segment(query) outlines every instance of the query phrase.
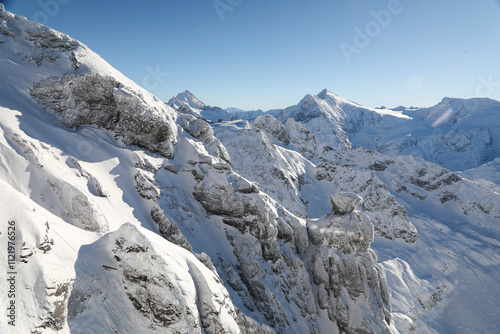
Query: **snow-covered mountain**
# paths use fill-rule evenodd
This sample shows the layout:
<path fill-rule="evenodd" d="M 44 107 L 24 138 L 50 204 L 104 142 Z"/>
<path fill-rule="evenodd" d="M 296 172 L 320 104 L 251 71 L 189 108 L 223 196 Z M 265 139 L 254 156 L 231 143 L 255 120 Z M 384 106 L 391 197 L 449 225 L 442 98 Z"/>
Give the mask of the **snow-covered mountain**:
<path fill-rule="evenodd" d="M 6 312 L 0 324 L 0 333 L 376 333 L 397 333 L 391 310 L 390 291 L 376 255 L 370 246 L 374 239 L 373 216 L 357 210 L 362 201 L 360 197 L 325 179 L 332 187 L 320 197 L 330 203 L 321 216 L 308 217 L 268 193 L 253 180 L 237 173 L 233 159 L 208 122 L 204 107 L 187 93 L 175 100 L 172 108 L 121 74 L 83 44 L 63 34 L 8 12 L 0 5 L 0 164 L 2 239 L 1 256 L 9 262 L 2 272 L 0 287 L 5 294 L 0 305 Z M 242 126 L 243 120 L 219 124 L 230 133 Z M 414 242 L 415 234 L 404 215 L 402 222 L 410 228 L 408 242 Z"/>
<path fill-rule="evenodd" d="M 8 311 L 0 323 L 0 333 L 495 333 L 500 325 L 500 281 L 500 195 L 499 102 L 487 99 L 445 99 L 432 108 L 373 109 L 361 106 L 325 90 L 316 96 L 308 95 L 295 106 L 250 117 L 233 118 L 226 110 L 207 106 L 187 90 L 165 104 L 113 68 L 83 44 L 63 34 L 5 11 L 0 3 L 0 163 L 2 239 L 1 257 L 8 260 L 0 280 L 4 294 L 0 307 Z"/>
<path fill-rule="evenodd" d="M 308 129 L 318 137 L 317 142 L 321 143 L 315 150 L 323 150 L 327 142 L 331 148 L 340 149 L 358 145 L 394 156 L 401 155 L 419 156 L 429 161 L 455 171 L 464 170 L 477 167 L 499 156 L 500 134 L 500 102 L 494 100 L 479 98 L 466 100 L 445 98 L 434 107 L 417 109 L 396 108 L 399 110 L 367 108 L 337 96 L 328 90 L 324 90 L 316 96 L 307 95 L 297 105 L 285 109 L 274 116 L 284 124 L 290 119 L 303 124 L 308 124 Z"/>
<path fill-rule="evenodd" d="M 221 108 L 217 107 L 211 107 L 206 105 L 202 102 L 193 94 L 187 90 L 185 92 L 181 93 L 169 100 L 167 104 L 179 112 L 193 115 L 204 119 L 214 123 L 224 121 L 229 121 L 235 117 L 229 113 Z"/>
<path fill-rule="evenodd" d="M 240 119 L 245 120 L 252 121 L 259 116 L 266 114 L 270 114 L 272 115 L 279 112 L 281 110 L 272 110 L 264 111 L 259 109 L 257 110 L 244 110 L 239 108 L 233 107 L 232 107 L 224 109 L 228 112 L 232 115 L 233 115 L 235 119 Z"/>
<path fill-rule="evenodd" d="M 496 122 L 498 102 L 486 99 L 446 100 L 431 108 L 398 112 L 366 108 L 341 98 L 326 90 L 315 96 L 308 95 L 297 105 L 283 110 L 280 114 L 260 116 L 251 123 L 231 122 L 214 126 L 215 133 L 231 155 L 234 171 L 256 182 L 264 191 L 298 216 L 305 218 L 319 217 L 328 211 L 328 204 L 321 194 L 348 191 L 360 194 L 365 200 L 361 207 L 374 223 L 375 239 L 373 246 L 389 284 L 396 327 L 403 333 L 488 333 L 497 331 L 500 310 L 495 302 L 500 296 L 500 284 L 497 280 L 499 270 L 500 224 L 500 194 L 498 186 L 498 155 L 494 149 L 498 142 L 495 135 L 500 127 Z M 469 165 L 476 166 L 486 159 L 471 159 L 485 150 L 489 152 L 488 159 L 497 158 L 479 167 L 457 173 L 421 158 L 423 151 L 436 160 L 447 158 L 455 171 Z M 488 133 L 490 139 L 484 143 L 471 134 L 464 150 L 450 150 L 451 143 L 460 144 L 454 133 L 465 133 Z M 457 110 L 466 105 L 457 118 L 481 117 L 481 122 L 475 120 L 457 125 L 443 107 L 451 105 Z M 381 144 L 407 140 L 394 138 L 409 131 L 413 145 Z M 424 151 L 430 137 L 433 141 L 434 151 Z M 379 149 L 372 152 L 363 146 Z M 491 122 L 485 119 L 491 114 Z"/>

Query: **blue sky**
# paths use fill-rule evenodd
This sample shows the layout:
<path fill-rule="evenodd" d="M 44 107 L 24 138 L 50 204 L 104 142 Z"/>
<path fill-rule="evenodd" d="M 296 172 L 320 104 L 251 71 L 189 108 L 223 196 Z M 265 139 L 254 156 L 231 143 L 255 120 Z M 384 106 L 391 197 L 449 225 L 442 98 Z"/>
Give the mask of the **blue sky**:
<path fill-rule="evenodd" d="M 394 107 L 399 105 L 432 106 L 444 97 L 465 97 L 486 96 L 500 100 L 500 0 L 494 0 L 375 0 L 286 0 L 168 0 L 160 1 L 32 0 L 4 1 L 6 9 L 59 30 L 83 42 L 126 75 L 165 101 L 187 88 L 206 103 L 223 107 L 235 106 L 245 109 L 262 109 L 281 108 L 296 104 L 305 94 L 316 94 L 326 88 L 343 97 L 371 107 L 381 106 Z"/>

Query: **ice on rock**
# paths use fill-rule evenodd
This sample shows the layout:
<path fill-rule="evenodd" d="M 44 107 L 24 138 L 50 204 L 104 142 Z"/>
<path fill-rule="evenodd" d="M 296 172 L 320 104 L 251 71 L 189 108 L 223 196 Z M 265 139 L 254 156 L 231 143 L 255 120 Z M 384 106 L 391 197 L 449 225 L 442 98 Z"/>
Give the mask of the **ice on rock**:
<path fill-rule="evenodd" d="M 95 73 L 80 75 L 70 75 L 59 78 L 51 78 L 43 80 L 33 86 L 30 93 L 44 107 L 58 116 L 64 125 L 75 128 L 85 125 L 96 125 L 115 132 L 123 141 L 127 145 L 135 145 L 163 155 L 167 157 L 172 156 L 176 130 L 174 123 L 175 114 L 173 110 L 166 106 L 155 106 L 147 103 L 139 92 L 130 87 L 126 87 L 111 76 L 105 76 Z"/>
<path fill-rule="evenodd" d="M 363 201 L 362 197 L 356 194 L 352 193 L 339 193 L 330 196 L 331 201 L 332 205 L 332 213 L 338 215 L 345 215 L 353 212 Z"/>

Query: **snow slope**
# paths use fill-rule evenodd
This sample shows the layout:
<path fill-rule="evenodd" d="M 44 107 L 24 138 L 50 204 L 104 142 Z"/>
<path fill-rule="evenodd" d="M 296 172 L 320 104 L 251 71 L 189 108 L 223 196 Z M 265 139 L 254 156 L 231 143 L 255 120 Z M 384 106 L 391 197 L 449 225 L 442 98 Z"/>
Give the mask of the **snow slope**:
<path fill-rule="evenodd" d="M 357 199 L 344 213 L 327 211 L 314 219 L 304 219 L 296 216 L 252 182 L 233 171 L 232 158 L 202 115 L 176 111 L 122 75 L 84 45 L 63 34 L 0 9 L 0 163 L 2 242 L 7 245 L 7 229 L 14 221 L 16 229 L 14 273 L 16 296 L 2 299 L 0 306 L 5 308 L 14 300 L 16 307 L 15 327 L 1 320 L 1 332 L 38 333 L 283 333 L 398 332 L 392 320 L 389 291 L 370 244 L 373 240 L 373 226 L 368 216 L 354 210 Z M 3 292 L 11 288 L 4 269 L 0 285 Z M 245 122 L 235 121 L 225 128 L 229 134 Z M 7 247 L 1 247 L 1 257 L 7 258 Z"/>

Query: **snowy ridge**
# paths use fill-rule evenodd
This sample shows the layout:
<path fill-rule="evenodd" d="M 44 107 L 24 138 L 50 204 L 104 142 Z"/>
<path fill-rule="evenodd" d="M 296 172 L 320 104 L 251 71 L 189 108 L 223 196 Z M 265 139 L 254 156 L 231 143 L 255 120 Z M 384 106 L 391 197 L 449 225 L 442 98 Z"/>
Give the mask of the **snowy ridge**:
<path fill-rule="evenodd" d="M 259 116 L 263 115 L 264 114 L 271 114 L 279 112 L 279 110 L 261 111 L 263 110 L 243 110 L 238 108 L 232 107 L 224 109 L 228 112 L 232 115 L 233 115 L 235 119 L 239 119 L 252 121 Z"/>
<path fill-rule="evenodd" d="M 445 160 L 457 170 L 468 164 L 474 166 L 485 159 L 468 159 L 488 150 L 490 158 L 494 157 L 494 134 L 498 129 L 496 118 L 498 102 L 485 99 L 462 100 L 458 99 L 446 99 L 435 107 L 424 109 L 402 109 L 403 117 L 371 114 L 360 122 L 352 122 L 349 115 L 357 115 L 352 103 L 344 110 L 336 110 L 344 101 L 331 94 L 331 101 L 322 108 L 319 97 L 307 96 L 296 106 L 288 108 L 288 117 L 267 115 L 260 116 L 251 123 L 216 125 L 215 133 L 227 148 L 233 160 L 233 168 L 242 175 L 257 182 L 268 194 L 301 217 L 318 217 L 329 211 L 329 201 L 319 194 L 347 191 L 363 195 L 364 201 L 360 206 L 374 223 L 375 233 L 374 249 L 377 253 L 393 296 L 392 306 L 396 326 L 401 332 L 420 333 L 494 332 L 498 322 L 494 317 L 500 314 L 500 309 L 494 304 L 500 293 L 500 287 L 490 274 L 499 270 L 497 253 L 500 237 L 500 193 L 498 189 L 498 158 L 479 167 L 457 173 L 420 158 L 424 147 L 435 149 L 424 151 L 436 161 Z M 388 138 L 393 138 L 413 130 L 412 136 L 396 139 L 397 144 L 411 139 L 412 144 L 395 146 L 377 144 Z M 351 147 L 362 140 L 382 152 L 368 150 L 363 147 Z M 463 112 L 456 114 L 456 123 L 446 111 L 450 105 Z M 447 143 L 463 144 L 466 149 L 452 151 Z M 393 122 L 400 125 L 389 132 L 385 125 Z M 440 124 L 435 124 L 436 120 L 447 114 L 448 119 Z M 479 141 L 481 131 L 487 134 L 489 140 Z M 492 115 L 491 122 L 485 120 L 486 115 Z M 399 155 L 402 151 L 416 155 Z M 467 140 L 458 140 L 461 133 Z M 428 146 L 431 139 L 435 146 Z"/>
<path fill-rule="evenodd" d="M 0 180 L 3 189 L 1 205 L 2 221 L 16 221 L 18 286 L 16 331 L 32 333 L 112 333 L 117 332 L 150 333 L 158 332 L 211 333 L 397 332 L 391 320 L 390 295 L 370 244 L 373 239 L 373 226 L 368 217 L 357 211 L 348 210 L 342 215 L 323 214 L 320 220 L 299 218 L 259 188 L 256 183 L 236 173 L 232 166 L 232 158 L 208 122 L 192 113 L 174 110 L 122 75 L 85 46 L 65 35 L 2 10 L 0 14 L 0 86 Z M 326 229 L 315 227 L 331 224 L 340 237 Z M 13 329 L 2 322 L 2 333 Z M 0 305 L 6 309 L 9 300 L 3 299 Z M 6 289 L 7 279 L 2 279 L 2 289 Z M 0 254 L 7 258 L 5 246 Z"/>
<path fill-rule="evenodd" d="M 316 96 L 307 95 L 295 106 L 289 107 L 273 116 L 285 124 L 291 119 L 302 124 L 317 137 L 320 144 L 316 146 L 317 153 L 322 154 L 318 150 L 329 149 L 325 144 L 336 149 L 343 149 L 358 145 L 394 156 L 401 155 L 409 155 L 418 156 L 452 170 L 463 170 L 477 167 L 498 157 L 500 141 L 500 102 L 489 99 L 479 98 L 466 100 L 462 99 L 445 98 L 436 106 L 429 108 L 397 108 L 398 110 L 367 108 L 342 98 L 327 90 L 324 90 Z"/>

